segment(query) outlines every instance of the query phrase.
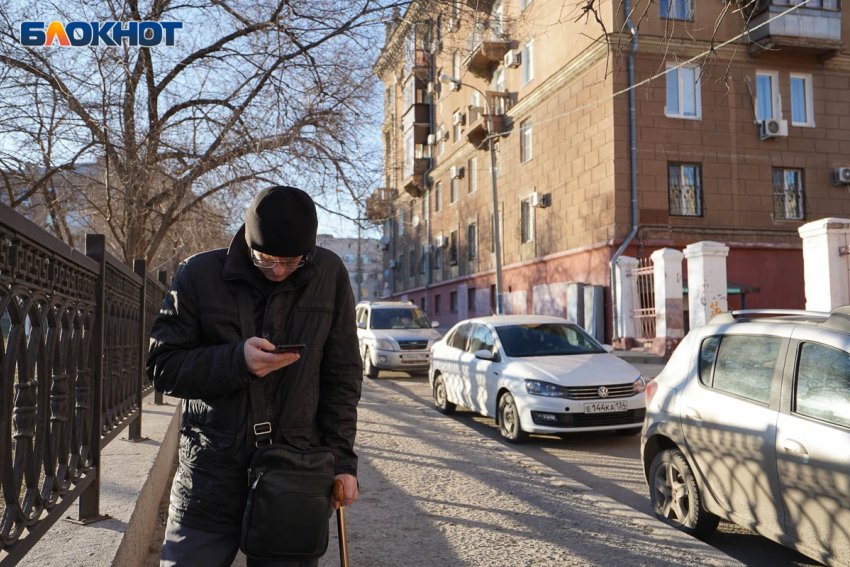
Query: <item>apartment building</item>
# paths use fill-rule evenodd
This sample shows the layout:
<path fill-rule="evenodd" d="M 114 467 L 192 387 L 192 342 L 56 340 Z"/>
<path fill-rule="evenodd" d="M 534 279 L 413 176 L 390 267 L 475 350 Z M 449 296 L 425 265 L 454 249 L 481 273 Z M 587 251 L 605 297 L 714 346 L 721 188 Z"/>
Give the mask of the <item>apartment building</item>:
<path fill-rule="evenodd" d="M 384 185 L 367 203 L 369 218 L 383 225 L 384 264 L 390 275 L 388 296 L 413 300 L 444 325 L 495 310 L 494 213 L 499 217 L 506 312 L 559 312 L 566 282 L 605 286 L 608 336 L 610 332 L 610 260 L 631 234 L 625 255 L 644 258 L 660 247 L 682 248 L 696 241 L 715 240 L 731 247 L 726 266 L 731 289 L 747 289 L 746 307 L 804 308 L 803 263 L 798 226 L 816 218 L 850 215 L 850 152 L 850 54 L 846 53 L 848 22 L 839 0 L 811 0 L 802 8 L 793 0 L 760 0 L 746 4 L 673 0 L 633 2 L 638 42 L 634 51 L 619 2 L 599 4 L 599 18 L 576 18 L 575 3 L 556 0 L 417 2 L 387 25 L 387 41 L 373 70 L 385 85 Z M 632 154 L 628 67 L 631 59 L 634 72 L 634 158 Z M 490 166 L 491 152 L 495 156 L 498 206 L 494 206 Z M 631 224 L 632 174 L 637 192 L 637 227 Z M 463 83 L 440 84 L 440 75 L 450 75 Z M 741 306 L 741 296 L 729 295 L 730 309 Z"/>
<path fill-rule="evenodd" d="M 332 251 L 342 259 L 345 265 L 356 301 L 378 299 L 384 292 L 385 283 L 381 249 L 378 239 L 362 238 L 338 238 L 328 234 L 318 234 L 317 239 L 317 245 Z"/>

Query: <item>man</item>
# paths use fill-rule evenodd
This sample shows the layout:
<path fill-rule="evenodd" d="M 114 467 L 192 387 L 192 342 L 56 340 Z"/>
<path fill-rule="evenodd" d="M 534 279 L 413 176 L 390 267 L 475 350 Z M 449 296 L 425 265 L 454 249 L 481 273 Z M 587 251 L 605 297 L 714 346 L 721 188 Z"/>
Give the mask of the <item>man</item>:
<path fill-rule="evenodd" d="M 326 446 L 334 452 L 336 478 L 344 483 L 344 506 L 353 503 L 359 495 L 356 478 L 357 458 L 353 450 L 362 377 L 355 320 L 354 300 L 345 266 L 335 254 L 316 246 L 317 218 L 314 201 L 300 189 L 276 186 L 261 191 L 247 211 L 245 224 L 239 229 L 228 248 L 201 253 L 182 262 L 152 329 L 147 372 L 157 390 L 184 399 L 179 452 L 179 467 L 174 479 L 161 566 L 229 567 L 237 552 L 242 514 L 248 491 L 247 469 L 255 446 L 249 398 L 249 381 L 261 380 L 271 418 L 273 441 L 297 447 Z M 249 285 L 257 336 L 243 341 L 235 292 L 238 285 Z M 272 354 L 275 344 L 306 344 L 299 354 Z M 248 565 L 315 567 L 319 561 L 291 562 L 252 562 Z"/>

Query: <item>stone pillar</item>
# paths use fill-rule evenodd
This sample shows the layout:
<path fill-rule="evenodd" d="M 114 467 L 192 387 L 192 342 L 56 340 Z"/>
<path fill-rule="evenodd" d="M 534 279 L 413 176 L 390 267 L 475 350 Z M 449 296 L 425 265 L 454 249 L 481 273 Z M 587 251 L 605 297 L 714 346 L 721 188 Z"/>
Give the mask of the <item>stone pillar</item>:
<path fill-rule="evenodd" d="M 616 283 L 617 319 L 615 323 L 617 331 L 618 343 L 619 348 L 629 349 L 635 347 L 635 327 L 634 312 L 637 295 L 635 279 L 632 275 L 632 270 L 639 266 L 639 261 L 632 257 L 622 256 L 617 260 L 616 269 Z"/>
<path fill-rule="evenodd" d="M 468 302 L 468 284 L 462 284 L 457 286 L 458 300 L 458 320 L 464 320 L 469 317 L 468 310 L 469 307 Z"/>
<path fill-rule="evenodd" d="M 684 255 L 688 262 L 689 316 L 689 326 L 691 330 L 705 325 L 715 316 L 728 310 L 727 297 L 727 280 L 726 259 L 730 249 L 722 243 L 709 241 L 703 241 L 688 245 L 684 251 Z"/>
<path fill-rule="evenodd" d="M 803 242 L 804 272 L 806 309 L 816 311 L 829 311 L 836 307 L 850 304 L 850 256 L 847 251 L 850 244 L 850 219 L 832 218 L 825 218 L 802 225 L 798 230 Z"/>
<path fill-rule="evenodd" d="M 656 318 L 656 337 L 653 343 L 653 351 L 660 355 L 669 356 L 684 336 L 683 299 L 682 266 L 683 254 L 677 250 L 669 248 L 663 248 L 652 253 L 651 258 L 654 269 L 654 287 Z"/>

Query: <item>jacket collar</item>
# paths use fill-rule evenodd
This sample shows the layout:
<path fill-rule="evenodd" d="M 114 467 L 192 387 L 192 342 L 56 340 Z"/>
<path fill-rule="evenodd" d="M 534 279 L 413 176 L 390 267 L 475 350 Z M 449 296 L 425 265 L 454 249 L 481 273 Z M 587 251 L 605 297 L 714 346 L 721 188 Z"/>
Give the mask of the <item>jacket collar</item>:
<path fill-rule="evenodd" d="M 317 273 L 316 265 L 313 257 L 315 252 L 309 254 L 305 265 L 294 272 L 282 282 L 275 284 L 266 279 L 257 267 L 253 265 L 248 252 L 248 248 L 245 238 L 245 228 L 244 223 L 236 233 L 229 245 L 223 271 L 223 276 L 226 281 L 244 281 L 253 286 L 272 286 L 272 293 L 297 288 L 307 284 Z"/>

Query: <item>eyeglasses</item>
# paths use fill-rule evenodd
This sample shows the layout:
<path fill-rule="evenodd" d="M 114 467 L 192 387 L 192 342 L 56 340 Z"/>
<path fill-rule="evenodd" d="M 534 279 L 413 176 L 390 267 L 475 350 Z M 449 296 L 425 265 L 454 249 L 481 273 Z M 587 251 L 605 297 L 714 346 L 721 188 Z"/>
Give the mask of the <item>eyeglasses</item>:
<path fill-rule="evenodd" d="M 253 264 L 259 268 L 270 269 L 274 268 L 278 265 L 280 265 L 285 269 L 292 270 L 300 268 L 306 264 L 306 258 L 303 259 L 297 262 L 279 261 L 266 260 L 258 258 L 254 255 L 252 249 L 251 255 Z"/>

